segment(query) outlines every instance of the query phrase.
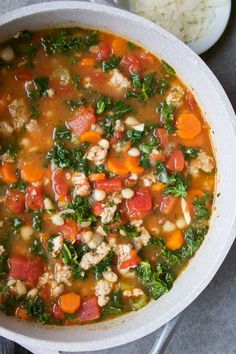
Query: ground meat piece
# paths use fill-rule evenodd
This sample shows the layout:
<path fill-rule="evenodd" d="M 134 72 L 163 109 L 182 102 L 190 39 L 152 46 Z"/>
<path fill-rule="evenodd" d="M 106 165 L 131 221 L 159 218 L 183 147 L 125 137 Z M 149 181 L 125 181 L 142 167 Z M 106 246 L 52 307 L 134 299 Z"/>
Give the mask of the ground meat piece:
<path fill-rule="evenodd" d="M 52 242 L 52 249 L 51 253 L 52 257 L 57 257 L 57 256 L 59 253 L 63 245 L 63 240 L 64 240 L 62 235 L 57 235 L 59 236 L 54 237 L 51 242 Z"/>
<path fill-rule="evenodd" d="M 150 173 L 146 174 L 142 176 L 141 175 L 141 180 L 144 187 L 149 187 L 153 185 L 155 182 L 156 184 L 157 178 L 153 172 Z"/>
<path fill-rule="evenodd" d="M 48 283 L 50 283 L 48 282 L 54 278 L 52 274 L 50 274 L 47 272 L 45 273 L 41 276 L 40 277 L 38 280 L 38 285 L 36 286 L 41 287 L 42 287 Z"/>
<path fill-rule="evenodd" d="M 51 288 L 51 295 L 54 297 L 59 297 L 64 291 L 65 287 L 63 283 L 58 284 L 54 279 L 50 284 Z"/>
<path fill-rule="evenodd" d="M 12 134 L 14 130 L 7 121 L 1 121 L 0 124 L 0 134 L 7 135 L 8 135 Z"/>
<path fill-rule="evenodd" d="M 144 226 L 138 226 L 137 229 L 138 232 L 141 232 L 141 235 L 137 237 L 134 238 L 133 241 L 135 249 L 138 251 L 143 247 L 147 245 L 151 237 L 151 236 L 147 230 Z M 133 224 L 132 222 L 131 224 Z"/>
<path fill-rule="evenodd" d="M 109 80 L 110 85 L 115 86 L 116 86 L 116 88 L 120 90 L 127 89 L 131 84 L 129 80 L 122 74 L 121 74 L 119 70 L 115 69 L 113 71 L 112 69 L 111 75 L 110 82 Z"/>
<path fill-rule="evenodd" d="M 122 194 L 119 192 L 116 192 L 112 193 L 112 194 L 108 196 L 108 199 L 109 201 L 114 203 L 115 204 L 119 204 L 121 203 L 123 198 L 122 199 Z"/>
<path fill-rule="evenodd" d="M 100 216 L 101 216 L 101 222 L 104 224 L 106 224 L 112 221 L 114 216 L 117 209 L 117 205 L 110 206 L 109 204 L 104 206 L 103 211 Z"/>
<path fill-rule="evenodd" d="M 71 180 L 75 187 L 74 192 L 75 195 L 78 195 L 83 197 L 89 195 L 91 191 L 90 185 L 88 179 L 84 173 L 74 172 L 76 173 L 73 173 Z"/>
<path fill-rule="evenodd" d="M 211 157 L 204 152 L 205 151 L 200 151 L 197 157 L 197 158 L 191 160 L 189 164 L 187 169 L 189 174 L 196 176 L 198 175 L 200 170 L 201 170 L 206 173 L 210 173 L 214 170 L 215 166 L 215 162 L 213 157 Z"/>
<path fill-rule="evenodd" d="M 54 273 L 55 279 L 57 282 L 58 283 L 63 283 L 68 286 L 70 286 L 72 285 L 71 281 L 72 275 L 71 268 L 67 265 L 61 265 L 60 263 L 56 263 L 55 266 Z"/>
<path fill-rule="evenodd" d="M 39 125 L 37 121 L 35 119 L 31 119 L 27 125 L 26 123 L 26 127 L 25 125 L 27 131 L 31 132 L 35 131 L 39 129 Z"/>
<path fill-rule="evenodd" d="M 29 119 L 29 112 L 27 108 L 27 106 L 23 98 L 19 99 L 16 99 L 14 100 L 8 105 L 8 109 L 10 114 L 13 119 L 13 123 L 14 129 L 18 130 L 22 128 L 27 122 Z"/>
<path fill-rule="evenodd" d="M 183 97 L 185 92 L 181 86 L 173 86 L 170 90 L 168 96 L 167 94 L 166 100 L 167 104 L 172 104 L 175 108 L 179 108 L 183 103 Z"/>
<path fill-rule="evenodd" d="M 87 270 L 91 268 L 93 266 L 101 262 L 101 260 L 107 256 L 110 250 L 110 246 L 108 245 L 104 242 L 102 242 L 97 248 L 96 250 L 92 252 L 88 252 L 85 254 L 83 256 L 81 260 L 80 265 L 83 269 Z"/>
<path fill-rule="evenodd" d="M 107 156 L 108 150 L 101 147 L 102 146 L 97 145 L 92 147 L 88 150 L 88 151 L 85 157 L 89 160 L 94 162 L 95 164 L 99 165 L 104 164 Z"/>
<path fill-rule="evenodd" d="M 102 307 L 103 306 L 107 304 L 109 300 L 109 296 L 108 296 L 111 292 L 113 288 L 113 283 L 109 282 L 105 280 L 100 280 L 96 283 L 95 290 L 95 295 L 97 296 L 98 300 L 98 305 Z"/>

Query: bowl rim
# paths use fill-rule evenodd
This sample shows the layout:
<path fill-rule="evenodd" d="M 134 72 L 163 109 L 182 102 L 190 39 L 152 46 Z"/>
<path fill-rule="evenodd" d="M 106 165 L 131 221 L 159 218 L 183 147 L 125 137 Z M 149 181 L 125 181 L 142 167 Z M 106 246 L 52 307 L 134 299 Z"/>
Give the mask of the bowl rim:
<path fill-rule="evenodd" d="M 181 50 L 195 61 L 204 74 L 214 85 L 215 90 L 222 100 L 226 111 L 228 119 L 231 124 L 232 130 L 236 141 L 236 125 L 235 114 L 231 104 L 226 94 L 221 85 L 209 68 L 194 52 L 178 39 L 162 28 L 146 19 L 141 18 L 137 15 L 124 10 L 111 7 L 106 5 L 94 4 L 78 1 L 56 1 L 54 2 L 37 4 L 26 6 L 8 13 L 0 17 L 0 27 L 5 24 L 13 22 L 26 16 L 30 16 L 47 11 L 78 9 L 92 10 L 94 11 L 99 10 L 109 14 L 122 16 L 129 20 L 133 21 L 137 20 L 144 25 L 152 29 L 158 30 L 159 34 L 165 38 L 170 42 L 174 42 Z M 113 346 L 122 345 L 140 338 L 151 333 L 156 330 L 155 323 L 151 322 L 145 324 L 137 330 L 133 329 L 129 331 L 128 335 L 123 339 L 118 332 L 112 339 L 113 342 L 111 346 L 111 340 L 102 338 L 100 340 L 91 338 L 91 343 L 78 341 L 69 343 L 65 342 L 56 342 L 53 338 L 50 340 L 35 338 L 22 334 L 17 333 L 13 330 L 6 329 L 1 324 L 0 329 L 1 335 L 23 344 L 26 343 L 33 346 L 39 346 L 50 349 L 56 349 L 65 351 L 78 350 L 78 345 L 80 350 L 84 351 L 109 348 Z M 195 290 L 188 293 L 184 303 L 179 304 L 170 310 L 160 325 L 163 325 L 185 309 L 199 295 L 212 279 L 222 263 L 228 252 L 235 238 L 233 231 L 236 224 L 236 211 L 234 217 L 232 224 L 231 229 L 227 231 L 227 241 L 218 256 L 214 265 L 207 273 L 205 277 Z"/>

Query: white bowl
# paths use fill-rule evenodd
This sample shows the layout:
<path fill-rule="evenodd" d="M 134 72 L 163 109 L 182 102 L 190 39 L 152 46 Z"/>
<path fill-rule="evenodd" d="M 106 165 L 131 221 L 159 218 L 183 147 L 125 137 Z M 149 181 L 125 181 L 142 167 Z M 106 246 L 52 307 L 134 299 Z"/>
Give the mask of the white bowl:
<path fill-rule="evenodd" d="M 69 25 L 98 28 L 113 32 L 139 43 L 171 64 L 176 70 L 179 76 L 193 91 L 212 129 L 212 138 L 218 166 L 218 177 L 217 192 L 221 195 L 216 198 L 214 211 L 209 232 L 203 244 L 184 272 L 179 276 L 170 292 L 139 311 L 118 318 L 114 320 L 95 324 L 63 328 L 47 327 L 41 327 L 34 323 L 19 321 L 12 317 L 7 317 L 1 312 L 0 317 L 0 335 L 27 346 L 40 346 L 41 348 L 66 351 L 80 351 L 97 350 L 120 345 L 140 338 L 159 328 L 174 317 L 189 305 L 209 283 L 223 261 L 235 237 L 236 195 L 235 181 L 236 171 L 236 165 L 234 160 L 236 155 L 236 140 L 235 115 L 230 103 L 222 87 L 210 70 L 198 56 L 185 45 L 163 29 L 145 19 L 122 10 L 104 6 L 72 1 L 74 2 L 56 2 L 40 4 L 27 7 L 12 12 L 0 18 L 0 41 L 9 38 L 17 32 L 26 29 L 30 30 Z"/>

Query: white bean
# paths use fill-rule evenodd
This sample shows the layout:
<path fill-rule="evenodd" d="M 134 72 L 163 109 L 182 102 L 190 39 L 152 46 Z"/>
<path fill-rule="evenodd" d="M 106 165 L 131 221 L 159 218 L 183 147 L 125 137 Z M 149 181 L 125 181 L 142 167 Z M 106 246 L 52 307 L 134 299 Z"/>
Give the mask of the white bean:
<path fill-rule="evenodd" d="M 26 226 L 22 226 L 20 229 L 20 234 L 23 240 L 26 241 L 30 240 L 30 239 L 34 233 L 34 229 L 30 226 L 24 225 Z"/>
<path fill-rule="evenodd" d="M 27 294 L 27 297 L 32 298 L 36 297 L 38 293 L 38 289 L 36 288 L 31 289 Z"/>
<path fill-rule="evenodd" d="M 140 132 L 144 131 L 144 127 L 145 127 L 144 123 L 142 124 L 140 124 L 132 126 L 133 129 L 137 131 L 141 131 Z"/>
<path fill-rule="evenodd" d="M 187 224 L 184 218 L 182 217 L 180 217 L 180 218 L 176 220 L 176 226 L 180 229 L 184 229 L 187 225 Z"/>
<path fill-rule="evenodd" d="M 14 56 L 14 52 L 12 48 L 8 46 L 9 47 L 6 47 L 3 49 L 2 50 L 0 53 L 1 60 L 2 58 L 4 61 L 8 62 L 14 59 L 15 55 Z"/>
<path fill-rule="evenodd" d="M 94 249 L 95 249 L 102 243 L 103 239 L 103 237 L 99 234 L 95 234 L 91 240 L 91 241 L 88 242 L 88 244 L 89 248 Z"/>
<path fill-rule="evenodd" d="M 141 154 L 140 153 L 139 149 L 138 149 L 134 147 L 130 149 L 129 148 L 128 155 L 133 157 L 137 157 Z"/>
<path fill-rule="evenodd" d="M 54 206 L 52 202 L 49 198 L 46 197 L 44 200 L 44 208 L 48 210 L 53 209 L 54 209 Z"/>
<path fill-rule="evenodd" d="M 175 230 L 176 229 L 176 225 L 173 223 L 167 220 L 163 226 L 162 229 L 163 232 L 171 232 Z"/>
<path fill-rule="evenodd" d="M 101 201 L 105 199 L 106 197 L 106 192 L 102 190 L 95 189 L 93 192 L 93 199 L 96 201 Z"/>
<path fill-rule="evenodd" d="M 63 225 L 64 224 L 64 220 L 60 215 L 56 214 L 54 215 L 52 215 L 51 219 L 53 224 L 59 226 Z"/>
<path fill-rule="evenodd" d="M 117 282 L 118 278 L 117 274 L 110 270 L 110 272 L 108 269 L 106 272 L 105 270 L 102 274 L 105 280 L 106 280 L 113 283 Z"/>
<path fill-rule="evenodd" d="M 108 140 L 104 139 L 101 139 L 98 143 L 98 145 L 104 149 L 108 149 L 110 145 Z"/>
<path fill-rule="evenodd" d="M 84 231 L 81 233 L 82 241 L 85 242 L 87 244 L 88 244 L 90 240 L 91 240 L 93 236 L 93 232 L 91 231 Z"/>
<path fill-rule="evenodd" d="M 130 116 L 126 118 L 125 123 L 126 125 L 131 126 L 138 125 L 139 123 L 139 121 L 134 117 Z"/>
<path fill-rule="evenodd" d="M 121 193 L 123 197 L 123 198 L 128 199 L 132 198 L 134 195 L 134 191 L 130 188 L 126 188 L 122 190 Z"/>

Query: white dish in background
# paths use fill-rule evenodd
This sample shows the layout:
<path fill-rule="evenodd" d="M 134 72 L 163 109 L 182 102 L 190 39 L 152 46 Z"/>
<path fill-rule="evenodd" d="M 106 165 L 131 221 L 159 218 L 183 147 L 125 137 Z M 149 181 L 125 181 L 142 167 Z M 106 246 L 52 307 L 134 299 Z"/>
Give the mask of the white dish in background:
<path fill-rule="evenodd" d="M 231 0 L 228 0 L 226 4 L 227 5 L 216 7 L 215 8 L 215 16 L 213 20 L 213 22 L 210 26 L 210 29 L 208 33 L 202 37 L 195 41 L 190 42 L 186 44 L 199 55 L 203 53 L 212 47 L 219 39 L 223 33 L 228 23 L 230 15 L 231 9 Z M 120 6 L 130 11 L 130 8 L 129 1 L 125 0 L 114 0 L 115 3 Z"/>

